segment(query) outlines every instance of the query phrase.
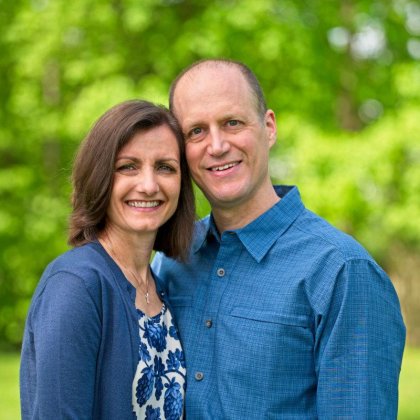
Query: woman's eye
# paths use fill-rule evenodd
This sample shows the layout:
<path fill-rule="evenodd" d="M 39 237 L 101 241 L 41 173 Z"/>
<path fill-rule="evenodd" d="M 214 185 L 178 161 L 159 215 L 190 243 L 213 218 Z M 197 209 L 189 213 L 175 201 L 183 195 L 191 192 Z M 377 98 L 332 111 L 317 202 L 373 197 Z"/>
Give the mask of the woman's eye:
<path fill-rule="evenodd" d="M 131 164 L 125 164 L 117 166 L 117 167 L 116 171 L 121 173 L 126 174 L 134 173 L 137 169 L 137 168 L 134 164 L 130 163 Z"/>
<path fill-rule="evenodd" d="M 158 166 L 158 170 L 161 172 L 171 173 L 176 171 L 175 170 L 172 166 L 166 164 L 162 164 Z"/>

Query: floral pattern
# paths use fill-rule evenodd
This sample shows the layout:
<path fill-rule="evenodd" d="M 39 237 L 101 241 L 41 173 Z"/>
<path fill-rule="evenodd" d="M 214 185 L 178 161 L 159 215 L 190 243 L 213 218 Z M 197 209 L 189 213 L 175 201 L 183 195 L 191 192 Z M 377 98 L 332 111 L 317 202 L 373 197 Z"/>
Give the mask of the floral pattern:
<path fill-rule="evenodd" d="M 172 316 L 165 304 L 160 313 L 153 317 L 149 317 L 138 309 L 140 342 L 139 349 L 139 361 L 133 383 L 133 409 L 138 419 L 157 420 L 177 420 L 182 418 L 184 401 L 186 372 L 184 354 L 179 339 L 177 330 L 173 322 Z"/>

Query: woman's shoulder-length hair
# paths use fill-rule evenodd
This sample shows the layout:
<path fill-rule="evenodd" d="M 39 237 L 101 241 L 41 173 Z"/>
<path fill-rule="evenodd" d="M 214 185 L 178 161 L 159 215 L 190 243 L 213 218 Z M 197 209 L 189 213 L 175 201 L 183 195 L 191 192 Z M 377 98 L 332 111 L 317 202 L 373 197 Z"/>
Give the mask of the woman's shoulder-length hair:
<path fill-rule="evenodd" d="M 167 256 L 181 260 L 186 259 L 191 241 L 195 216 L 194 195 L 189 171 L 185 157 L 185 148 L 182 132 L 175 118 L 165 107 L 141 100 L 131 100 L 116 105 L 100 117 L 81 144 L 77 153 L 73 167 L 72 178 L 73 189 L 72 198 L 73 210 L 70 217 L 68 241 L 70 245 L 79 246 L 97 239 L 99 233 L 105 228 L 107 211 L 109 206 L 113 184 L 115 160 L 120 150 L 139 132 L 149 130 L 164 125 L 168 126 L 176 138 L 180 153 L 181 186 L 178 207 L 170 219 L 158 229 L 154 250 L 164 252 Z"/>

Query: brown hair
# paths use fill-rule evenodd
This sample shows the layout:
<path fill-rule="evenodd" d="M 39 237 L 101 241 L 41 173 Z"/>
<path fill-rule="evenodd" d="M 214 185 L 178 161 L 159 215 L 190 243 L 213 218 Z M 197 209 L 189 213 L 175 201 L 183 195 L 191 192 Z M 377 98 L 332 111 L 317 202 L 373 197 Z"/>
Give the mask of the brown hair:
<path fill-rule="evenodd" d="M 205 59 L 195 62 L 183 70 L 181 72 L 174 80 L 171 85 L 169 95 L 169 107 L 172 112 L 174 112 L 174 95 L 176 87 L 181 78 L 191 70 L 203 66 L 216 66 L 221 65 L 232 66 L 238 69 L 244 76 L 248 84 L 255 99 L 257 112 L 260 117 L 264 118 L 267 108 L 266 102 L 262 88 L 257 78 L 250 68 L 243 63 L 238 61 L 220 58 L 218 59 Z"/>
<path fill-rule="evenodd" d="M 166 255 L 185 261 L 191 240 L 195 215 L 194 197 L 190 175 L 185 156 L 185 149 L 182 133 L 176 120 L 166 108 L 141 100 L 132 100 L 116 105 L 99 118 L 82 143 L 78 151 L 74 164 L 72 176 L 73 188 L 72 200 L 73 210 L 70 218 L 68 243 L 76 247 L 95 240 L 100 232 L 105 228 L 107 211 L 109 206 L 113 184 L 115 159 L 122 147 L 130 141 L 137 132 L 158 127 L 162 125 L 167 125 L 176 137 L 180 153 L 181 184 L 180 195 L 177 209 L 170 219 L 158 229 L 154 247 L 155 251 L 163 251 Z"/>

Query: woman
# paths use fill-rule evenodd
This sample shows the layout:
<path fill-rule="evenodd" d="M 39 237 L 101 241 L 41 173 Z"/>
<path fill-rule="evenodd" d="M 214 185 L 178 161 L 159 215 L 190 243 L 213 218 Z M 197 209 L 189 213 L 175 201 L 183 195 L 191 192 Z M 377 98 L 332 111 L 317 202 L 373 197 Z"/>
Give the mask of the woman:
<path fill-rule="evenodd" d="M 20 371 L 22 419 L 53 419 L 59 418 L 84 419 L 180 419 L 182 415 L 185 380 L 185 365 L 183 353 L 167 302 L 155 282 L 149 266 L 152 250 L 159 250 L 174 258 L 185 259 L 193 228 L 194 202 L 192 187 L 185 159 L 182 135 L 175 120 L 167 110 L 144 101 L 128 101 L 111 109 L 101 117 L 81 145 L 73 170 L 73 210 L 70 222 L 69 243 L 75 247 L 59 257 L 47 267 L 34 294 L 25 327 Z"/>

